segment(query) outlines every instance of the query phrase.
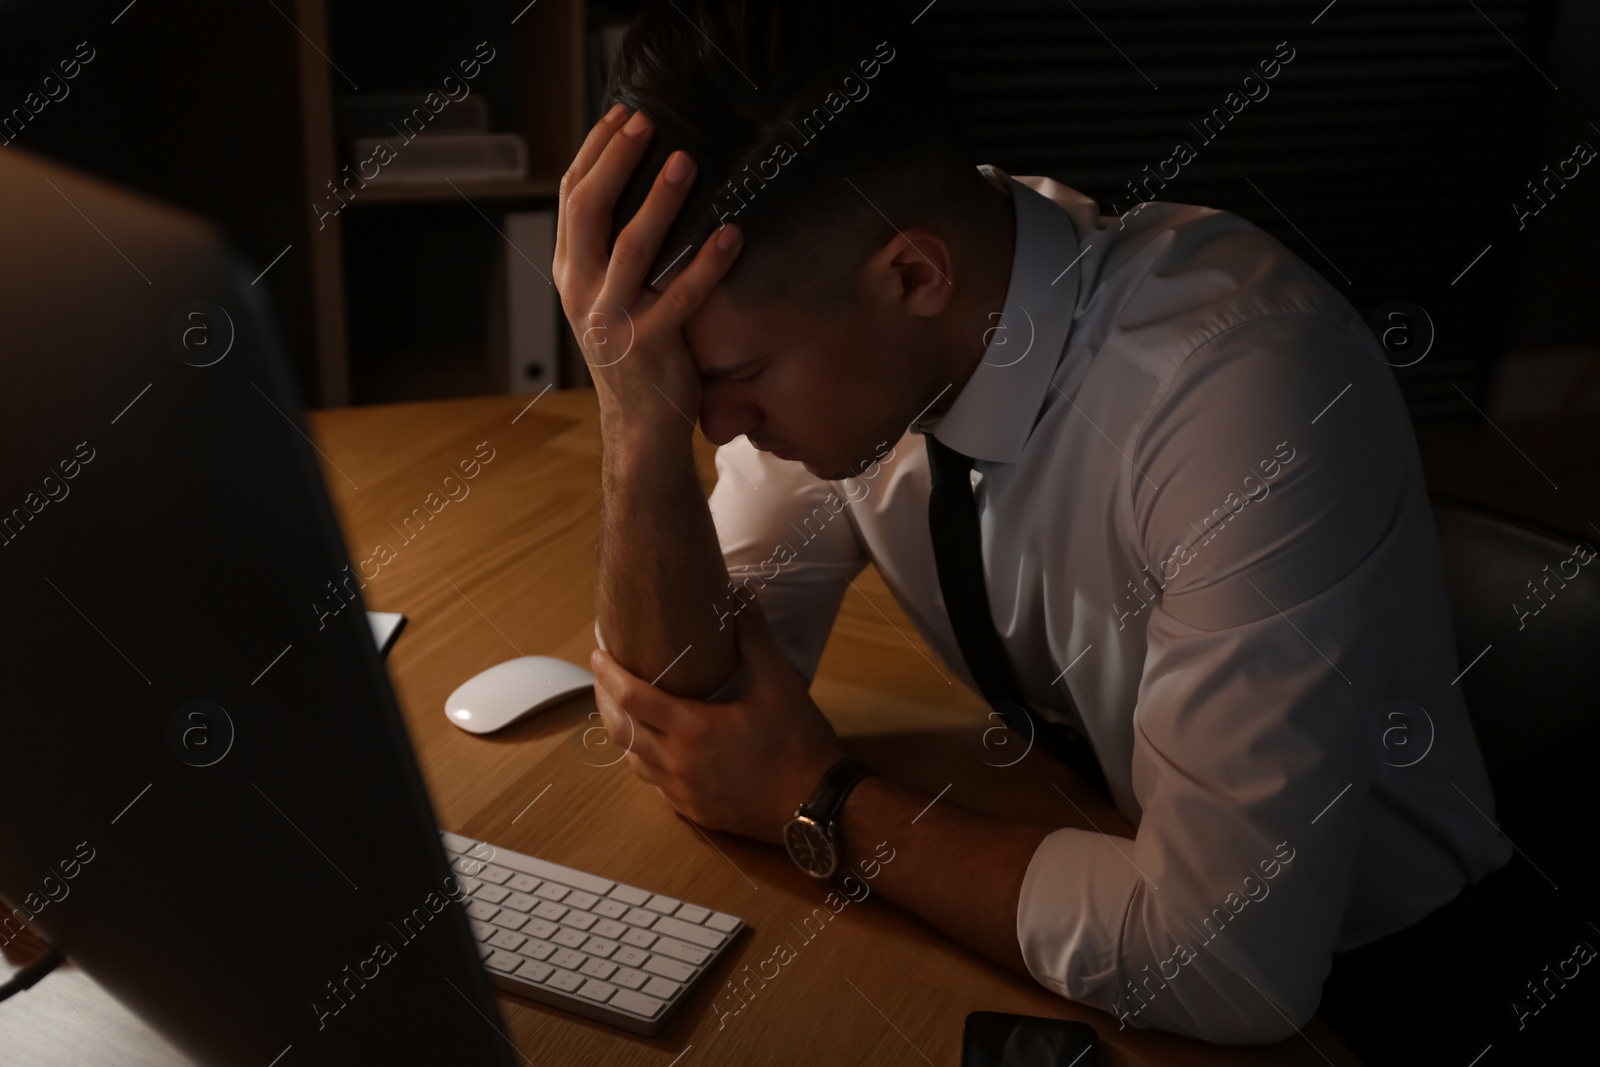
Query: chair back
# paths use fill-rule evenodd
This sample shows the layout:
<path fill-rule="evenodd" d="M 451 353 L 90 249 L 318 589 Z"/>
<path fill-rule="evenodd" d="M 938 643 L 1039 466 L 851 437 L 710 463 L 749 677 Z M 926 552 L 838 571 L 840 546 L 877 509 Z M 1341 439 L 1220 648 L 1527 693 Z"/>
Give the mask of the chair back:
<path fill-rule="evenodd" d="M 1459 499 L 1435 495 L 1431 501 L 1448 582 L 1463 695 L 1492 779 L 1498 787 L 1537 772 L 1539 765 L 1600 726 L 1600 559 L 1595 555 L 1600 538 L 1570 534 Z"/>

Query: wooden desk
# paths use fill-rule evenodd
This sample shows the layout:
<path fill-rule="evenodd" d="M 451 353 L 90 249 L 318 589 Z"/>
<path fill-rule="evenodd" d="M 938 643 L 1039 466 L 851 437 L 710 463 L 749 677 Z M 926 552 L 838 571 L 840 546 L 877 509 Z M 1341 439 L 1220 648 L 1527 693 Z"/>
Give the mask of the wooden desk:
<path fill-rule="evenodd" d="M 396 551 L 363 591 L 369 609 L 402 612 L 410 621 L 389 656 L 390 672 L 440 818 L 445 828 L 743 916 L 751 928 L 658 1039 L 641 1038 L 503 993 L 500 1000 L 511 1035 L 531 1062 L 543 1064 L 958 1064 L 962 1022 L 971 1010 L 999 1010 L 1085 1020 L 1101 1033 L 1101 1064 L 1357 1063 L 1319 1022 L 1280 1046 L 1222 1047 L 1117 1026 L 1114 1017 L 1064 1000 L 968 952 L 876 895 L 848 906 L 808 942 L 796 929 L 825 896 L 778 848 L 695 828 L 608 751 L 582 742 L 595 725 L 593 698 L 577 699 L 490 737 L 471 736 L 445 721 L 443 699 L 466 677 L 518 654 L 547 654 L 584 664 L 593 646 L 594 563 L 599 501 L 597 409 L 591 391 L 549 392 L 528 408 L 528 398 L 491 398 L 316 412 L 310 419 L 353 559 L 366 559 L 381 540 Z M 981 763 L 967 740 L 983 723 L 981 701 L 944 673 L 871 569 L 848 592 L 812 692 L 854 752 L 894 779 L 971 810 L 1082 826 L 1085 820 L 1051 785 L 1059 782 L 1101 830 L 1129 835 L 1127 821 L 1038 752 L 1005 770 Z M 406 543 L 399 522 L 484 440 L 493 451 L 464 499 L 449 503 Z M 737 1007 L 724 982 L 769 958 L 784 940 L 797 954 L 736 1014 L 720 1019 L 712 1004 Z M 704 485 L 715 483 L 711 446 L 698 439 Z"/>

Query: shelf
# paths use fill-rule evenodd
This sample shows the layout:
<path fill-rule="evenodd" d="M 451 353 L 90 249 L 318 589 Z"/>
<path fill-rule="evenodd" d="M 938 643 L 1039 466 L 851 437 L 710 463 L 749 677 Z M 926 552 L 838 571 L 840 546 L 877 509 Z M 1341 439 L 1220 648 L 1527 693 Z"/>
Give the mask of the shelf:
<path fill-rule="evenodd" d="M 556 177 L 482 181 L 474 182 L 456 180 L 453 186 L 447 182 L 414 182 L 386 184 L 370 183 L 351 201 L 350 207 L 373 204 L 418 203 L 457 199 L 514 199 L 553 198 L 558 195 L 560 178 Z"/>
<path fill-rule="evenodd" d="M 487 318 L 491 310 L 494 268 L 505 252 L 498 222 L 484 222 L 511 210 L 552 208 L 562 175 L 587 134 L 585 0 L 549 0 L 530 6 L 508 25 L 502 5 L 470 1 L 453 5 L 441 26 L 438 4 L 410 0 L 289 0 L 299 37 L 297 56 L 303 141 L 306 240 L 312 251 L 310 296 L 317 346 L 317 407 L 493 391 Z M 355 129 L 341 129 L 337 100 L 349 88 L 360 94 L 450 92 L 463 78 L 487 105 L 489 130 L 521 135 L 527 148 L 527 177 L 473 181 L 372 182 L 341 195 L 351 212 L 330 198 L 329 181 L 341 185 L 360 170 L 348 158 Z M 469 55 L 480 59 L 474 74 L 462 63 Z M 405 205 L 404 211 L 379 211 L 375 205 Z"/>

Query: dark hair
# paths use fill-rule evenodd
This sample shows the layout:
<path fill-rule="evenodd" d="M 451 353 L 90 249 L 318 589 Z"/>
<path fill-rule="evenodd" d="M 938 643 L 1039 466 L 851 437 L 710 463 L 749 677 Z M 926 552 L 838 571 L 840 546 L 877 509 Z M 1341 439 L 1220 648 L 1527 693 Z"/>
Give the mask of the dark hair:
<path fill-rule="evenodd" d="M 900 228 L 937 221 L 959 223 L 959 205 L 978 176 L 953 112 L 949 85 L 916 38 L 909 8 L 896 0 L 662 0 L 643 9 L 630 24 L 615 60 L 605 100 L 645 111 L 656 127 L 650 148 L 618 198 L 612 221 L 612 242 L 642 205 L 668 155 L 686 150 L 699 168 L 691 192 L 667 233 L 645 280 L 651 283 L 670 267 L 686 264 L 725 220 L 739 225 L 745 246 L 721 283 L 733 301 L 747 309 L 781 297 L 813 310 L 853 300 L 854 275 L 862 259 Z"/>

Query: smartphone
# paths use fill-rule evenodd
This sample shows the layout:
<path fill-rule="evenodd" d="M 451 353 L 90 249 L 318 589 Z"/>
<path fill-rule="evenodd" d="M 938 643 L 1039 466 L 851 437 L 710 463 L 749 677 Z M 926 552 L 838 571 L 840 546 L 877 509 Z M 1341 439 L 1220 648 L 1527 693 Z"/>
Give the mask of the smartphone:
<path fill-rule="evenodd" d="M 964 1023 L 961 1067 L 1093 1067 L 1096 1063 L 1097 1032 L 1090 1025 L 1080 1022 L 981 1011 L 968 1014 Z"/>

